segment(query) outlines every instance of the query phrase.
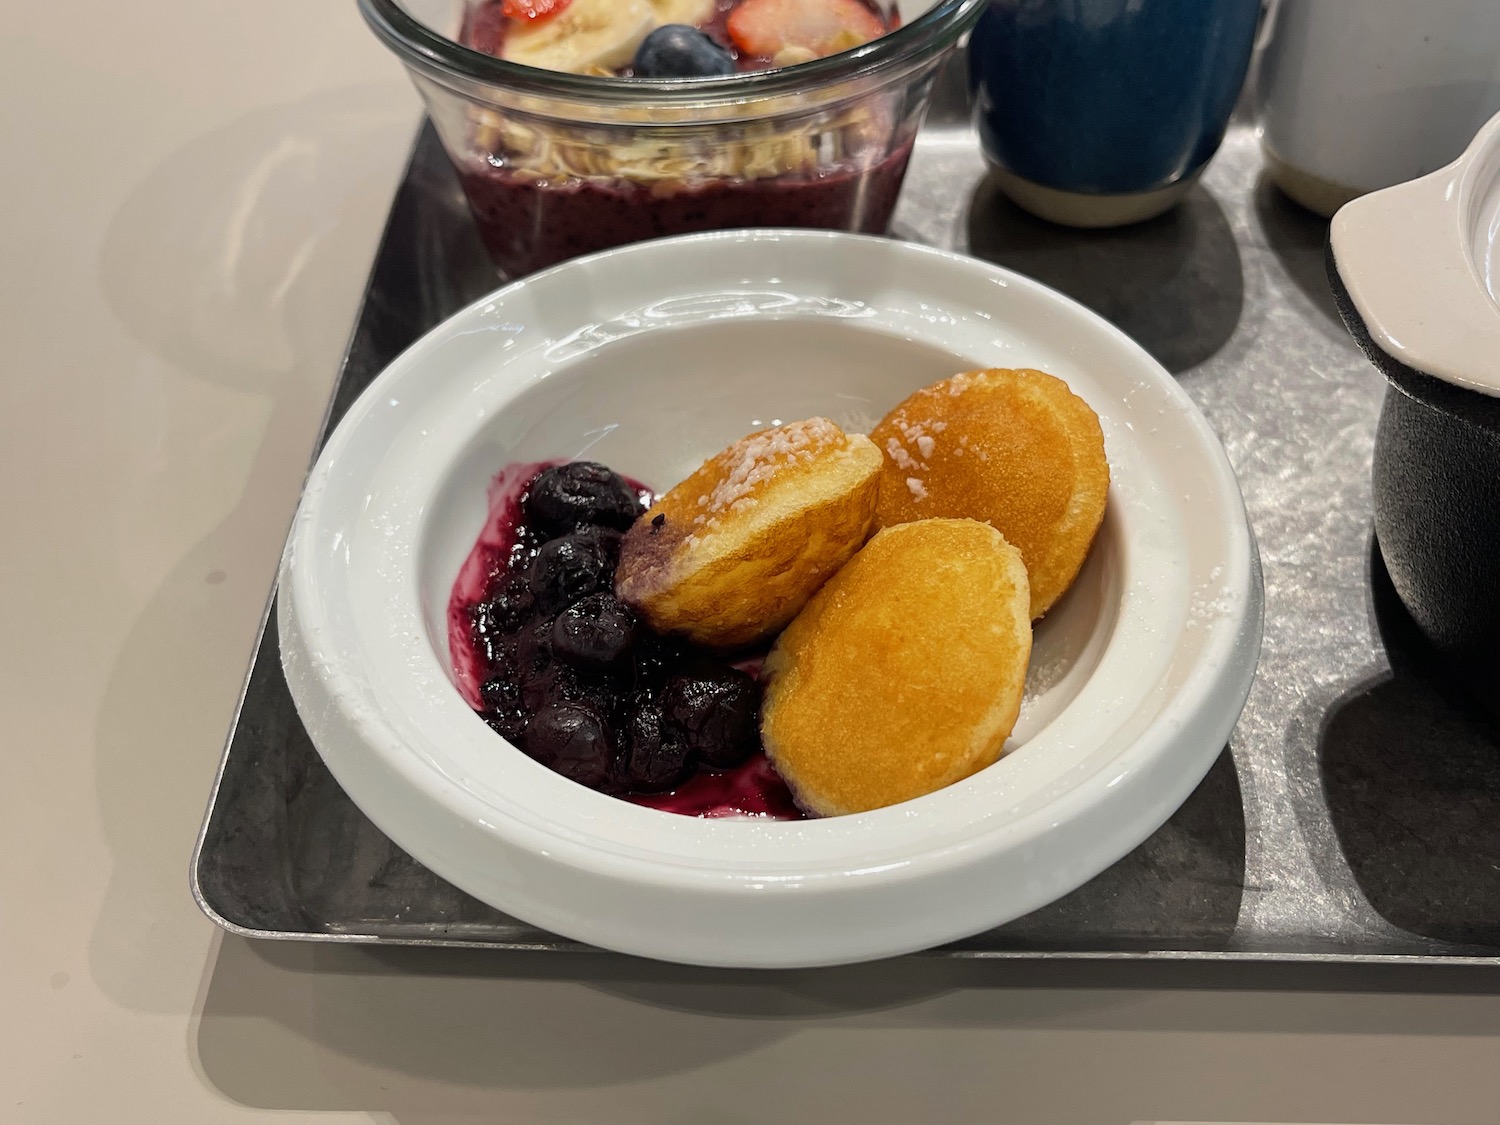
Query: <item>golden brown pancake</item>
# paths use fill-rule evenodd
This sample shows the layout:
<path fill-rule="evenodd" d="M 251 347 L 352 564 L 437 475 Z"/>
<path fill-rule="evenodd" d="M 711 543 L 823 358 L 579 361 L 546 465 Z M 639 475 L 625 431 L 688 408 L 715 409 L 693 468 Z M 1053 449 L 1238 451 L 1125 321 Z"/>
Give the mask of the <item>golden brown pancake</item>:
<path fill-rule="evenodd" d="M 804 809 L 823 816 L 873 810 L 930 793 L 995 762 L 1018 717 L 1031 648 L 1030 590 L 1020 554 L 991 526 L 972 520 L 935 518 L 880 530 L 816 595 L 777 640 L 766 661 L 761 735 L 768 755 Z"/>
<path fill-rule="evenodd" d="M 882 455 L 864 435 L 846 434 L 828 419 L 815 418 L 751 434 L 712 458 L 656 502 L 625 535 L 615 581 L 616 594 L 658 632 L 678 634 L 704 645 L 732 648 L 762 640 L 784 627 L 826 580 L 858 550 L 872 531 Z"/>
<path fill-rule="evenodd" d="M 1085 558 L 1104 513 L 1109 481 L 1102 431 L 1096 413 L 1061 380 L 1037 370 L 993 369 L 964 373 L 915 392 L 885 417 L 869 435 L 886 456 L 881 482 L 877 521 L 881 528 L 932 517 L 972 518 L 992 524 L 1021 552 L 1030 578 L 1032 619 L 1041 618 L 1071 585 Z"/>

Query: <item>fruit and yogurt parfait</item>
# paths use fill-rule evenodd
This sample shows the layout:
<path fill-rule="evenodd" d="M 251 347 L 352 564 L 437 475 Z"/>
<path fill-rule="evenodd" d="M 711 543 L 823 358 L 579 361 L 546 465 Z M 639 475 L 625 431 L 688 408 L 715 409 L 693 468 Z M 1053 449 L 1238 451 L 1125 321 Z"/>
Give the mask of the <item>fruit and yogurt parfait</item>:
<path fill-rule="evenodd" d="M 360 0 L 373 27 L 404 57 L 455 166 L 484 241 L 501 272 L 512 278 L 577 255 L 651 237 L 714 229 L 789 226 L 882 232 L 888 225 L 938 63 L 978 13 L 982 0 L 944 0 L 906 23 L 881 0 L 472 0 L 456 9 L 437 0 Z"/>

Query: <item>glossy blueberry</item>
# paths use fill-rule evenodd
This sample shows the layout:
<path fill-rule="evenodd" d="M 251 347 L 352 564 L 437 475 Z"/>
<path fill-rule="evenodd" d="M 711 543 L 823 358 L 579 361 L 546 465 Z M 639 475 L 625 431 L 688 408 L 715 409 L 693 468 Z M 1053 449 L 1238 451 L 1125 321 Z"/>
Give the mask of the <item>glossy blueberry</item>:
<path fill-rule="evenodd" d="M 520 706 L 529 714 L 553 704 L 579 702 L 588 703 L 607 719 L 612 721 L 623 714 L 630 685 L 621 677 L 599 670 L 584 670 L 556 660 L 539 665 L 520 679 Z"/>
<path fill-rule="evenodd" d="M 735 63 L 730 54 L 706 34 L 690 26 L 679 24 L 666 24 L 654 30 L 641 42 L 631 67 L 638 78 L 685 78 L 727 75 L 735 73 Z"/>
<path fill-rule="evenodd" d="M 759 684 L 746 673 L 733 667 L 702 664 L 669 678 L 662 694 L 661 706 L 664 725 L 679 732 L 690 749 L 706 766 L 717 769 L 731 768 L 746 760 L 759 745 L 757 720 L 760 698 Z"/>
<path fill-rule="evenodd" d="M 555 660 L 551 646 L 552 619 L 548 617 L 537 617 L 522 628 L 515 638 L 513 665 L 515 677 L 522 683 L 551 667 Z"/>
<path fill-rule="evenodd" d="M 484 663 L 482 671 L 486 677 L 502 677 L 514 680 L 518 678 L 517 639 L 516 634 L 504 634 L 497 636 L 478 637 L 476 646 Z"/>
<path fill-rule="evenodd" d="M 546 541 L 555 536 L 542 532 L 531 524 L 523 523 L 515 528 L 515 539 L 505 563 L 507 570 L 511 573 L 520 575 L 524 578 L 537 552 Z"/>
<path fill-rule="evenodd" d="M 487 725 L 508 742 L 518 746 L 523 744 L 528 723 L 526 715 L 518 710 L 502 712 L 486 712 L 482 716 Z"/>
<path fill-rule="evenodd" d="M 481 685 L 480 696 L 488 711 L 502 712 L 521 709 L 521 692 L 519 683 L 508 676 L 500 675 L 489 678 Z"/>
<path fill-rule="evenodd" d="M 548 664 L 523 678 L 519 687 L 522 706 L 528 713 L 534 714 L 544 708 L 556 704 L 583 701 L 589 694 L 580 683 L 576 670 L 556 662 Z"/>
<path fill-rule="evenodd" d="M 529 569 L 529 589 L 534 599 L 536 614 L 552 614 L 587 595 L 612 589 L 614 569 L 618 561 L 621 536 L 618 532 L 596 527 L 589 527 L 549 541 L 540 548 Z"/>
<path fill-rule="evenodd" d="M 629 719 L 626 731 L 626 756 L 624 766 L 624 781 L 627 788 L 637 792 L 658 792 L 672 789 L 686 779 L 693 767 L 691 752 L 685 740 L 675 731 L 665 727 L 659 706 L 647 699 L 639 702 Z"/>
<path fill-rule="evenodd" d="M 508 632 L 516 631 L 530 616 L 535 606 L 525 574 L 505 573 L 492 580 L 485 599 L 475 609 L 476 619 L 482 614 L 497 630 Z"/>
<path fill-rule="evenodd" d="M 664 686 L 668 678 L 681 668 L 686 659 L 687 647 L 680 639 L 661 636 L 643 628 L 639 633 L 632 655 L 636 681 L 639 687 L 655 692 Z"/>
<path fill-rule="evenodd" d="M 636 492 L 624 478 L 597 462 L 577 461 L 544 469 L 532 484 L 524 501 L 525 510 L 532 523 L 543 532 L 555 536 L 585 525 L 596 525 L 626 531 L 642 511 Z"/>
<path fill-rule="evenodd" d="M 520 684 L 509 674 L 494 675 L 481 685 L 480 694 L 484 709 L 481 713 L 487 724 L 509 741 L 519 744 L 525 729 L 527 719 L 521 696 Z"/>
<path fill-rule="evenodd" d="M 474 607 L 471 616 L 474 641 L 491 668 L 504 661 L 503 652 L 511 636 L 526 624 L 534 607 L 534 600 L 527 579 L 521 575 L 508 575 L 499 581 L 488 598 Z"/>
<path fill-rule="evenodd" d="M 630 651 L 638 633 L 636 616 L 609 592 L 590 595 L 570 605 L 554 621 L 551 636 L 551 645 L 556 657 L 577 667 L 586 669 L 603 668 L 616 664 Z"/>
<path fill-rule="evenodd" d="M 617 779 L 616 746 L 607 722 L 595 709 L 583 703 L 560 703 L 546 706 L 531 717 L 525 732 L 523 749 L 533 759 L 562 775 L 592 788 L 608 791 L 616 787 Z"/>
<path fill-rule="evenodd" d="M 568 674 L 569 670 L 553 664 L 522 680 L 520 686 L 522 708 L 531 715 L 548 706 L 575 701 L 581 695 L 576 689 L 576 681 Z"/>

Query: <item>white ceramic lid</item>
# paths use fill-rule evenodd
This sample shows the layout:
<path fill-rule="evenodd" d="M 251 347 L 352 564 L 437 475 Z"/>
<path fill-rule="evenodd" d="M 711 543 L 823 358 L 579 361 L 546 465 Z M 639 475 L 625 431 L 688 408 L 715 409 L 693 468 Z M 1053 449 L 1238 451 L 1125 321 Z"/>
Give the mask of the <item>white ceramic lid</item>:
<path fill-rule="evenodd" d="M 1375 345 L 1401 364 L 1461 387 L 1500 397 L 1500 202 L 1500 119 L 1497 115 L 1482 128 L 1458 160 L 1432 174 L 1361 197 L 1340 209 L 1333 219 L 1330 235 L 1335 267 L 1353 305 Z"/>

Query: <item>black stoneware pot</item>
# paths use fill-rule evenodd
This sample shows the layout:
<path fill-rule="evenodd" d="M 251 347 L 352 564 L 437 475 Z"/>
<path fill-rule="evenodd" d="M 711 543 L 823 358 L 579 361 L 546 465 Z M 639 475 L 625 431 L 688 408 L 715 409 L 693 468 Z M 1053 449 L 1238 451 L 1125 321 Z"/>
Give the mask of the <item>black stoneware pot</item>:
<path fill-rule="evenodd" d="M 1401 600 L 1458 681 L 1488 710 L 1500 716 L 1500 119 L 1489 121 L 1458 161 L 1430 175 L 1356 200 L 1336 214 L 1328 241 L 1328 271 L 1337 303 L 1348 330 L 1390 382 L 1377 429 L 1373 463 L 1373 500 L 1376 542 Z"/>

